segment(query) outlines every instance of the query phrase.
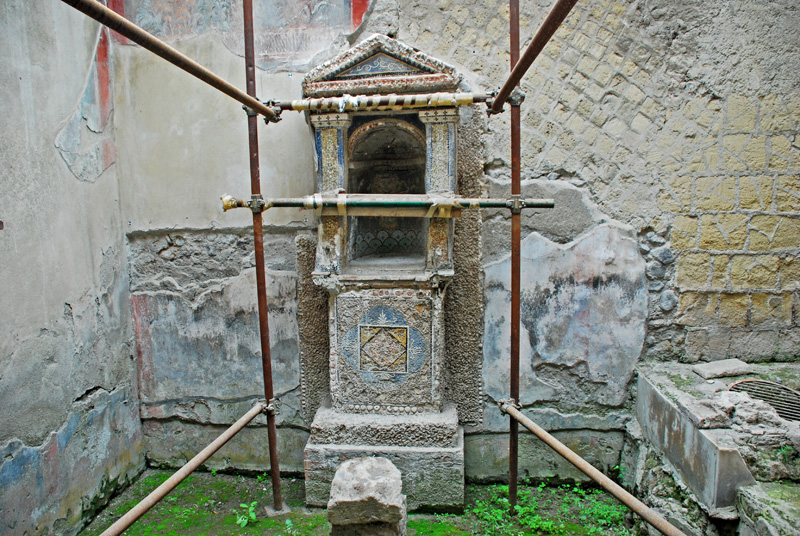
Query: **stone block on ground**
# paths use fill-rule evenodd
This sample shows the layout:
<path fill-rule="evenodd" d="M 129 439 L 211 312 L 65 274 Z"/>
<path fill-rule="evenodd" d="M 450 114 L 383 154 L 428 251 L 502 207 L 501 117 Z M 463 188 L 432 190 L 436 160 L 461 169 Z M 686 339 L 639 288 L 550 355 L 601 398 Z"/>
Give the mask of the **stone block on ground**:
<path fill-rule="evenodd" d="M 705 379 L 709 379 L 752 374 L 755 372 L 752 366 L 738 359 L 726 359 L 693 365 L 692 370 Z"/>
<path fill-rule="evenodd" d="M 656 449 L 660 450 L 678 471 L 701 503 L 711 510 L 730 507 L 734 504 L 737 488 L 756 483 L 745 461 L 736 447 L 735 434 L 730 429 L 698 429 L 695 419 L 690 419 L 686 412 L 688 404 L 679 405 L 674 402 L 665 386 L 665 378 L 654 371 L 640 366 L 638 381 L 637 417 L 644 436 Z"/>
<path fill-rule="evenodd" d="M 331 533 L 337 535 L 405 535 L 407 522 L 406 509 L 406 498 L 402 493 L 402 479 L 400 471 L 388 459 L 380 457 L 364 457 L 345 461 L 337 469 L 331 484 L 330 498 L 327 505 L 329 520 L 333 527 Z"/>

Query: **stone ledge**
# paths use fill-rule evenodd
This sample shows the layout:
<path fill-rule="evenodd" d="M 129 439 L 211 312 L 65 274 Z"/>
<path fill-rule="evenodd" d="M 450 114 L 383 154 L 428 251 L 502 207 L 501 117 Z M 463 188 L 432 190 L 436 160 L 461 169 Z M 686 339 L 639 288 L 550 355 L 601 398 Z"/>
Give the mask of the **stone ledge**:
<path fill-rule="evenodd" d="M 317 412 L 311 426 L 311 442 L 318 444 L 418 447 L 453 447 L 457 445 L 459 436 L 458 417 L 455 405 L 447 404 L 441 413 L 428 412 L 409 415 L 382 415 L 377 420 L 375 415 L 344 413 L 329 407 L 321 407 Z"/>
<path fill-rule="evenodd" d="M 752 366 L 736 358 L 697 364 L 692 366 L 693 371 L 705 379 L 710 379 L 736 376 L 746 374 L 753 374 L 754 370 Z"/>
<path fill-rule="evenodd" d="M 738 487 L 755 484 L 755 480 L 738 450 L 730 431 L 725 429 L 699 429 L 677 404 L 659 389 L 656 380 L 649 378 L 646 371 L 640 370 L 638 382 L 637 415 L 644 437 L 659 450 L 663 451 L 668 460 L 676 467 L 691 489 L 710 511 L 733 506 Z"/>

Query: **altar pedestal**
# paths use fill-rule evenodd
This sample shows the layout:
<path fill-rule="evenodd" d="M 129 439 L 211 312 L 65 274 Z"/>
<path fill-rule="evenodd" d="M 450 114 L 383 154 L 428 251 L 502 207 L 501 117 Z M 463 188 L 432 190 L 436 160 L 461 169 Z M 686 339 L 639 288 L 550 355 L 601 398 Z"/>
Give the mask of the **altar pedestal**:
<path fill-rule="evenodd" d="M 461 509 L 464 497 L 464 444 L 456 407 L 444 400 L 444 295 L 452 274 L 453 219 L 432 211 L 425 217 L 411 217 L 400 209 L 366 215 L 350 214 L 342 203 L 338 215 L 322 215 L 319 228 L 314 282 L 329 293 L 330 400 L 316 412 L 305 452 L 306 504 L 325 507 L 335 470 L 344 460 L 376 455 L 390 459 L 401 472 L 409 509 L 421 508 Z M 315 132 L 317 183 L 321 195 L 357 194 L 389 197 L 396 195 L 455 196 L 456 136 L 459 113 L 455 107 L 426 106 L 405 110 L 392 109 L 310 114 L 309 121 Z M 460 78 L 451 67 L 384 36 L 375 36 L 309 73 L 303 84 L 305 97 L 342 96 L 356 88 L 370 88 L 393 93 L 420 93 L 457 90 Z"/>

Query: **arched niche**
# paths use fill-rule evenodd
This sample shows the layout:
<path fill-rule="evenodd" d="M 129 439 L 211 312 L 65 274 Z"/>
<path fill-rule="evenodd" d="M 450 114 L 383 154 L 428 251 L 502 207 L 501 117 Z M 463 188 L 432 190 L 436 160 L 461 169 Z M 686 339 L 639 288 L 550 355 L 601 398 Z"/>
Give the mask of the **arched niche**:
<path fill-rule="evenodd" d="M 403 194 L 426 194 L 425 178 L 426 150 L 425 130 L 414 116 L 409 115 L 405 117 L 365 117 L 354 123 L 349 134 L 347 147 L 349 164 L 347 191 L 351 193 L 384 195 Z M 348 222 L 349 232 L 348 263 L 353 266 L 375 265 L 401 267 L 424 263 L 427 240 L 427 220 L 423 218 L 398 217 L 388 215 L 377 217 L 351 217 Z"/>

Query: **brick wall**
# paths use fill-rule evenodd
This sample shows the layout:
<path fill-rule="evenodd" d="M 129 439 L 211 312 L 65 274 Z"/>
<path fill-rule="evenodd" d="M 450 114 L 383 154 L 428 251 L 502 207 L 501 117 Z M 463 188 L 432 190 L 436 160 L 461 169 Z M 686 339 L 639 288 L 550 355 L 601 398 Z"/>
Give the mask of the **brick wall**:
<path fill-rule="evenodd" d="M 639 235 L 642 255 L 646 258 L 650 303 L 644 358 L 695 360 L 737 356 L 751 360 L 792 358 L 800 341 L 798 293 L 800 238 L 800 79 L 795 41 L 790 30 L 798 17 L 780 2 L 749 3 L 713 1 L 699 5 L 688 2 L 600 1 L 579 3 L 523 79 L 522 88 L 528 96 L 522 108 L 522 179 L 563 180 L 585 189 L 604 215 L 631 225 Z M 378 16 L 372 30 L 397 32 L 397 37 L 458 66 L 475 90 L 498 88 L 508 74 L 508 7 L 504 1 L 421 1 L 399 4 L 377 0 L 376 13 L 384 6 L 398 18 L 387 31 Z M 494 172 L 508 165 L 508 113 L 491 119 L 485 136 L 486 160 Z M 550 2 L 523 2 L 520 20 L 522 40 L 530 39 L 549 9 Z"/>
<path fill-rule="evenodd" d="M 800 278 L 800 261 L 797 257 L 800 236 L 800 147 L 793 145 L 800 120 L 800 95 L 768 95 L 762 97 L 735 95 L 714 107 L 701 159 L 666 178 L 659 191 L 659 208 L 674 218 L 669 237 L 678 257 L 674 283 L 680 294 L 676 322 L 688 328 L 686 353 L 689 358 L 714 358 L 734 355 L 745 358 L 787 358 L 796 353 L 798 345 L 798 282 Z M 695 114 L 683 112 L 688 121 L 697 121 Z"/>

